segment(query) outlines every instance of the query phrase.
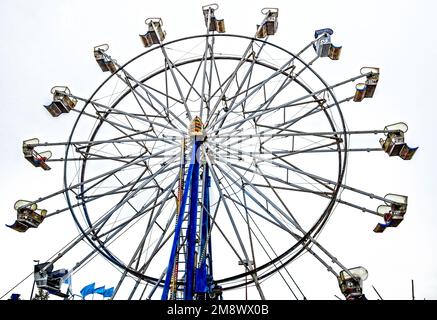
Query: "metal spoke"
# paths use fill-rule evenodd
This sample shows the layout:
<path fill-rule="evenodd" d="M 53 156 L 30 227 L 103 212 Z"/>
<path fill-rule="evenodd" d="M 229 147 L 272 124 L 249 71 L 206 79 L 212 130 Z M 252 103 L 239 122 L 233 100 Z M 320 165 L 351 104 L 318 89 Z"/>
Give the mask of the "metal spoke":
<path fill-rule="evenodd" d="M 203 63 L 203 70 L 202 74 L 203 74 L 202 78 L 201 99 L 200 110 L 199 115 L 202 120 L 203 114 L 204 103 L 206 102 L 205 95 L 205 90 L 207 74 L 206 72 L 207 64 L 207 59 L 208 52 L 213 52 L 212 48 L 210 51 L 209 35 L 210 31 L 208 29 L 207 33 L 208 35 L 205 39 L 205 49 L 202 60 L 199 66 Z M 211 87 L 211 83 L 210 82 L 209 88 Z M 206 23 L 209 23 L 209 19 L 208 22 Z M 214 43 L 214 39 L 213 42 L 211 43 Z M 196 75 L 197 77 L 197 72 Z"/>
<path fill-rule="evenodd" d="M 125 71 L 126 76 L 128 80 L 129 79 L 135 82 L 136 86 L 132 87 L 130 84 L 131 91 L 136 93 L 140 98 L 154 110 L 158 113 L 158 115 L 165 118 L 172 114 L 173 119 L 174 119 L 180 123 L 185 130 L 187 125 L 176 115 L 171 111 L 169 104 L 165 105 L 157 98 L 150 92 L 149 87 L 144 84 L 140 81 L 137 80 L 131 75 Z M 137 87 L 141 88 L 146 94 L 149 99 L 151 98 L 161 106 L 165 110 L 166 115 L 164 115 L 158 110 L 154 107 L 152 101 L 147 99 L 136 90 Z M 172 97 L 165 93 L 166 99 L 170 99 L 175 100 L 178 104 L 183 102 Z M 176 128 L 169 119 L 168 123 L 174 128 Z M 168 87 L 166 85 L 166 91 L 168 91 Z"/>
<path fill-rule="evenodd" d="M 291 104 L 294 104 L 303 100 L 320 94 L 331 90 L 337 87 L 359 79 L 368 76 L 369 74 L 360 75 L 356 76 L 345 81 L 340 82 L 336 84 L 316 91 L 300 97 L 292 100 L 286 103 L 281 104 L 278 106 L 266 109 L 263 107 L 270 105 L 269 101 L 270 102 L 274 100 L 270 97 L 267 104 L 265 103 L 259 105 L 255 112 L 246 118 L 242 120 L 237 121 L 219 128 L 220 129 L 215 129 L 210 133 L 216 133 L 224 129 L 232 127 L 238 128 L 245 122 L 274 111 L 278 110 L 287 106 Z M 238 102 L 234 107 L 238 106 Z M 278 92 L 276 92 L 274 98 Z"/>
<path fill-rule="evenodd" d="M 230 212 L 226 199 L 223 195 L 223 194 L 220 187 L 219 189 L 219 181 L 213 167 L 211 167 L 211 172 L 216 185 L 225 208 L 230 222 L 231 222 L 235 235 L 236 235 L 242 251 L 246 260 L 245 261 L 249 261 L 248 253 L 247 252 L 235 223 L 234 218 L 233 220 L 232 215 Z M 264 294 L 259 284 L 256 274 L 254 274 L 256 273 L 252 274 L 253 279 L 257 284 L 257 288 L 260 295 L 261 299 L 265 300 Z M 246 268 L 250 270 L 254 267 L 247 265 Z M 244 261 L 243 260 L 240 259 L 240 261 Z"/>
<path fill-rule="evenodd" d="M 158 90 L 146 85 L 141 81 L 136 80 L 126 69 L 122 67 L 114 61 L 113 61 L 118 68 L 120 68 L 125 76 L 125 79 L 118 73 L 116 74 L 118 78 L 128 86 L 133 94 L 140 108 L 143 112 L 146 117 L 148 117 L 138 98 L 139 97 L 159 115 L 158 117 L 168 117 L 169 113 L 176 120 L 186 129 L 186 124 L 182 122 L 179 118 L 171 112 L 167 100 L 167 107 L 148 90 L 150 89 L 161 94 L 166 96 L 166 99 L 171 99 L 179 103 L 184 103 L 168 95 L 168 90 L 166 94 Z M 150 99 L 150 97 L 162 107 L 166 111 L 166 116 L 162 115 L 162 113 L 154 107 L 153 103 Z M 137 87 L 140 87 L 146 94 L 149 99 L 147 99 L 136 90 Z M 132 86 L 129 80 L 133 80 L 136 86 Z M 169 123 L 173 128 L 177 127 L 169 121 Z M 111 58 L 105 54 L 106 58 L 109 59 Z M 167 85 L 166 81 L 166 89 L 168 89 Z"/>
<path fill-rule="evenodd" d="M 167 65 L 171 66 L 171 68 L 169 69 L 173 79 L 174 83 L 176 86 L 181 99 L 185 108 L 186 113 L 187 117 L 190 121 L 192 120 L 192 116 L 190 111 L 187 105 L 179 83 L 177 79 L 173 69 L 178 70 L 178 69 L 169 58 L 164 45 L 163 46 L 162 42 L 160 47 L 164 57 Z M 158 32 L 155 26 L 153 25 L 156 34 L 158 34 Z M 157 41 L 161 42 L 159 39 Z"/>
<path fill-rule="evenodd" d="M 336 276 L 338 276 L 338 274 L 318 255 L 310 248 L 309 248 L 307 244 L 303 244 L 303 248 L 310 253 L 327 268 L 327 270 L 331 272 Z M 332 256 L 329 252 L 322 247 L 323 248 L 323 252 L 329 256 L 332 260 L 334 262 L 338 264 L 339 263 L 337 259 Z M 289 233 L 297 240 L 301 240 L 303 238 L 302 237 L 292 232 Z M 261 204 L 257 203 L 265 212 L 270 213 L 268 209 Z M 233 180 L 229 177 L 233 183 L 235 183 L 242 190 L 243 186 L 238 184 L 238 180 Z M 315 239 L 314 239 L 310 236 L 306 235 L 311 241 L 318 244 Z M 255 198 L 252 197 L 249 192 L 246 193 L 256 202 Z M 306 234 L 304 230 L 300 229 L 300 231 L 304 234 Z M 288 262 L 286 262 L 281 266 L 285 266 Z M 225 173 L 224 171 L 221 172 Z"/>
<path fill-rule="evenodd" d="M 112 208 L 105 214 L 105 218 L 98 230 L 102 230 L 101 229 L 113 214 L 121 207 L 130 199 L 134 197 L 142 187 L 146 186 L 149 183 L 166 168 L 169 164 L 163 166 L 147 179 L 139 185 L 139 187 L 135 190 L 132 189 L 130 193 L 126 193 L 122 200 L 121 200 Z M 174 159 L 177 157 L 175 156 L 172 158 Z"/>
<path fill-rule="evenodd" d="M 242 181 L 248 186 L 249 186 L 262 198 L 280 213 L 282 217 L 283 217 L 295 227 L 299 229 L 299 224 L 293 218 L 286 214 L 280 209 L 256 187 L 236 170 L 231 166 L 227 165 L 227 167 L 231 169 L 238 177 Z M 228 172 L 217 164 L 215 165 L 220 169 L 222 174 L 228 178 L 234 183 L 241 186 L 236 179 L 232 179 Z M 286 231 L 288 228 L 283 224 L 281 222 L 277 217 L 267 210 L 266 213 L 277 223 L 283 226 Z M 258 198 L 253 196 L 246 190 L 247 195 L 258 205 L 261 205 L 258 200 L 255 199 Z"/>
<path fill-rule="evenodd" d="M 246 152 L 232 148 L 229 148 L 234 151 L 239 152 L 245 155 L 250 156 L 257 160 L 259 163 L 266 162 L 270 163 L 278 167 L 284 168 L 297 173 L 302 174 L 307 176 L 324 182 L 330 185 L 336 186 L 337 182 L 326 178 L 321 177 L 317 175 L 306 172 L 303 170 L 297 169 L 294 167 L 267 159 L 265 159 L 249 153 L 250 152 Z M 355 188 L 349 186 L 341 183 L 341 188 L 349 190 L 369 197 L 375 199 L 388 203 L 395 203 L 395 202 L 380 196 Z"/>
<path fill-rule="evenodd" d="M 289 164 L 286 166 L 280 166 L 275 162 L 270 159 L 268 159 L 257 157 L 251 153 L 242 151 L 241 154 L 252 157 L 254 161 L 258 164 L 265 162 L 272 164 L 278 167 L 278 168 L 282 168 L 288 170 L 290 166 L 293 170 L 289 169 L 294 172 L 300 173 L 305 171 L 299 169 L 295 166 Z M 291 186 L 300 190 L 304 192 L 313 192 L 316 194 L 320 193 L 320 192 L 309 189 L 293 183 L 287 180 L 284 180 L 280 178 L 272 176 L 269 176 L 269 178 L 288 186 Z M 259 174 L 256 169 L 245 167 L 235 163 L 232 163 L 232 167 L 233 166 L 240 169 L 244 171 L 248 171 L 252 173 Z M 328 185 L 330 184 L 325 184 L 315 177 L 309 177 L 314 179 L 317 183 L 331 191 L 334 190 Z M 226 158 L 223 158 L 220 154 L 214 153 L 222 162 L 226 164 L 228 162 Z M 221 149 L 226 149 L 224 148 L 218 147 Z M 320 194 L 325 194 L 324 192 Z"/>
<path fill-rule="evenodd" d="M 228 114 L 236 109 L 240 105 L 246 102 L 249 97 L 256 93 L 270 81 L 279 75 L 288 72 L 287 77 L 283 81 L 279 88 L 275 92 L 272 96 L 259 106 L 257 110 L 259 110 L 262 108 L 267 109 L 269 105 L 273 102 L 276 96 L 291 83 L 304 71 L 310 66 L 306 64 L 301 70 L 292 76 L 292 73 L 294 69 L 294 64 L 290 68 L 290 63 L 291 65 L 298 56 L 294 56 L 289 60 L 282 66 L 278 69 L 271 75 L 267 78 L 254 86 L 251 93 L 246 92 L 245 98 L 229 108 L 225 115 L 224 115 L 211 124 L 211 127 L 215 128 L 215 124 L 222 120 L 218 128 L 221 128 Z M 257 58 L 256 55 L 252 63 L 252 67 Z M 265 44 L 264 42 L 260 50 L 260 52 Z M 233 102 L 235 102 L 236 96 Z"/>

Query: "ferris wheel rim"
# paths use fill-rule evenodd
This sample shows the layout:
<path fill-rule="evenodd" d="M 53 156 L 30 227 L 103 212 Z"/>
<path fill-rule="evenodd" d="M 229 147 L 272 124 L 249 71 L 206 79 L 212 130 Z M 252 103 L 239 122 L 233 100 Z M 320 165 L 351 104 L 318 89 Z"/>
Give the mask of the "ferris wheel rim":
<path fill-rule="evenodd" d="M 229 34 L 217 34 L 218 37 L 233 37 L 246 39 L 268 44 L 288 54 L 298 60 L 310 70 L 324 85 L 334 100 L 341 119 L 342 127 L 342 133 L 344 138 L 342 142 L 345 146 L 344 151 L 340 150 L 338 143 L 337 148 L 339 159 L 339 173 L 333 196 L 331 200 L 322 214 L 310 230 L 292 247 L 288 249 L 276 258 L 258 267 L 252 271 L 221 279 L 216 281 L 218 283 L 223 283 L 252 274 L 269 266 L 287 256 L 311 236 L 316 236 L 321 230 L 332 212 L 339 191 L 340 191 L 345 172 L 347 156 L 347 137 L 344 119 L 340 106 L 334 94 L 327 84 L 315 70 L 298 56 L 283 48 L 275 44 L 263 40 L 241 35 Z M 66 193 L 67 202 L 76 225 L 78 226 L 80 230 L 87 240 L 99 253 L 122 269 L 133 271 L 135 275 L 147 281 L 157 283 L 158 279 L 135 271 L 128 268 L 114 256 L 107 252 L 105 245 L 101 243 L 101 249 L 86 233 L 79 222 L 74 212 L 70 196 Z M 199 38 L 207 38 L 212 36 L 204 35 L 191 36 L 180 38 L 154 47 L 141 53 L 124 64 L 119 68 L 122 70 L 131 63 L 153 51 L 172 44 L 187 40 Z M 68 153 L 75 130 L 80 119 L 86 108 L 91 102 L 93 98 L 97 93 L 115 74 L 112 74 L 101 83 L 90 97 L 79 114 L 74 124 L 70 134 L 66 148 L 65 159 L 68 158 Z M 165 67 L 160 69 L 140 81 L 146 81 L 160 73 L 164 72 Z M 66 173 L 67 169 L 67 160 L 64 160 L 64 186 L 68 185 Z M 128 91 L 116 100 L 115 106 L 122 101 L 125 96 L 133 91 Z M 180 62 L 186 64 L 193 63 L 200 58 Z M 256 63 L 265 67 L 275 67 L 270 65 L 257 62 Z M 277 270 L 285 266 L 281 264 Z M 342 153 L 344 153 L 344 157 L 342 162 Z M 97 135 L 98 128 L 94 131 Z M 103 123 L 101 119 L 99 126 Z M 219 57 L 214 58 L 219 59 Z"/>

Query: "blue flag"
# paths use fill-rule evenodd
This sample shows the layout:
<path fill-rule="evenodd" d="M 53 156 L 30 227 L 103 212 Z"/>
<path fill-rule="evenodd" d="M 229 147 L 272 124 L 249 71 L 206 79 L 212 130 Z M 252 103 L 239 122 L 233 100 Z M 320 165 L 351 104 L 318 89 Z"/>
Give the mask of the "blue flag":
<path fill-rule="evenodd" d="M 21 294 L 13 293 L 10 298 L 9 300 L 15 300 L 13 301 L 21 300 L 20 297 Z"/>
<path fill-rule="evenodd" d="M 95 283 L 91 283 L 93 284 L 90 284 L 84 287 L 79 291 L 84 299 L 87 295 L 92 294 L 94 293 L 95 285 Z"/>
<path fill-rule="evenodd" d="M 112 297 L 114 291 L 114 287 L 112 287 L 110 288 L 105 290 L 104 294 L 103 292 L 103 297 Z"/>
<path fill-rule="evenodd" d="M 94 293 L 95 293 L 99 294 L 104 295 L 104 294 L 106 290 L 105 291 L 105 286 L 101 286 L 103 287 L 96 288 L 94 289 Z"/>

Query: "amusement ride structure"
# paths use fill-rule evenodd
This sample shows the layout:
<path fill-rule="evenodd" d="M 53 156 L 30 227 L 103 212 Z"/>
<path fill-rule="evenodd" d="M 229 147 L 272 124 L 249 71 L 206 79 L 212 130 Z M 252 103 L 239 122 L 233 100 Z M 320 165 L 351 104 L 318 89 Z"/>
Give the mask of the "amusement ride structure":
<path fill-rule="evenodd" d="M 250 285 L 255 287 L 261 299 L 266 299 L 262 284 L 272 276 L 279 276 L 297 300 L 306 298 L 286 266 L 303 254 L 309 254 L 333 275 L 346 299 L 365 299 L 362 288 L 368 273 L 364 267 L 347 268 L 316 239 L 336 207 L 342 205 L 374 215 L 377 234 L 400 225 L 407 210 L 407 196 L 395 194 L 378 195 L 346 185 L 344 181 L 349 152 L 383 151 L 389 156 L 410 160 L 416 151 L 405 143 L 406 123 L 396 123 L 376 130 L 354 131 L 347 128 L 342 111 L 343 104 L 360 102 L 374 97 L 380 76 L 379 67 L 362 67 L 355 75 L 335 84 L 328 84 L 313 68 L 318 59 L 340 60 L 342 47 L 332 44 L 333 29 L 316 30 L 312 39 L 296 54 L 268 41 L 278 30 L 279 9 L 266 7 L 252 37 L 226 33 L 225 20 L 217 18 L 218 4 L 203 6 L 205 33 L 166 42 L 163 21 L 159 18 L 146 19 L 147 31 L 140 36 L 146 51 L 123 64 L 112 58 L 107 44 L 94 47 L 94 57 L 98 65 L 108 76 L 88 98 L 81 97 L 64 85 L 51 88 L 52 100 L 45 108 L 54 118 L 77 116 L 70 134 L 65 142 L 41 142 L 36 138 L 24 140 L 22 147 L 24 157 L 35 167 L 48 171 L 52 162 L 62 162 L 64 167 L 63 190 L 32 200 L 20 200 L 15 203 L 16 221 L 8 227 L 18 232 L 31 232 L 61 212 L 70 212 L 81 233 L 61 252 L 49 261 L 39 262 L 34 266 L 34 279 L 37 287 L 68 300 L 72 293 L 64 290 L 64 282 L 97 254 L 116 266 L 121 276 L 110 299 L 206 300 L 226 298 L 227 291 Z M 77 264 L 58 270 L 54 268 L 70 250 L 84 241 L 93 247 Z M 380 135 L 374 146 L 355 148 L 349 144 L 351 135 Z M 367 208 L 348 199 L 348 193 L 380 202 L 375 208 Z M 45 201 L 66 198 L 65 208 L 46 208 Z M 118 295 L 127 278 L 135 280 L 128 296 Z"/>

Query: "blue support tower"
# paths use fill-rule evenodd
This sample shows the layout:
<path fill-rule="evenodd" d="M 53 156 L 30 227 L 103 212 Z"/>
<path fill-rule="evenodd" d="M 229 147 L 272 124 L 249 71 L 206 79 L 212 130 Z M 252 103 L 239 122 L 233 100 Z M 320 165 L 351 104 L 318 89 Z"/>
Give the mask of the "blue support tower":
<path fill-rule="evenodd" d="M 196 287 L 195 289 L 197 294 L 205 296 L 210 290 L 212 283 L 212 272 L 211 249 L 211 240 L 209 235 L 210 225 L 209 213 L 210 209 L 209 200 L 209 191 L 210 183 L 209 168 L 206 163 L 203 171 L 204 179 L 204 185 L 202 214 L 200 234 L 199 259 L 198 267 L 196 269 Z M 207 268 L 207 262 L 208 260 L 209 270 Z"/>
<path fill-rule="evenodd" d="M 196 239 L 197 233 L 197 214 L 199 201 L 198 197 L 199 191 L 199 163 L 197 155 L 201 142 L 196 140 L 193 148 L 196 152 L 194 158 L 191 183 L 190 201 L 187 234 L 186 238 L 187 246 L 186 275 L 186 281 L 184 289 L 184 300 L 192 300 L 194 295 L 194 279 Z"/>
<path fill-rule="evenodd" d="M 166 277 L 161 299 L 163 300 L 167 300 L 170 287 L 171 280 L 175 265 L 177 251 L 179 246 L 180 235 L 184 218 L 185 207 L 187 202 L 188 197 L 188 193 L 190 189 L 193 167 L 194 167 L 192 163 L 190 163 L 183 191 L 183 194 L 179 209 L 178 216 L 178 221 L 175 228 L 174 239 L 172 246 L 169 262 L 166 273 Z M 195 158 L 196 151 L 193 147 L 192 159 L 193 159 L 193 153 Z"/>
<path fill-rule="evenodd" d="M 196 117 L 192 123 L 192 128 L 190 133 L 193 137 L 193 144 L 190 161 L 183 188 L 182 198 L 179 199 L 180 203 L 172 246 L 161 299 L 166 300 L 176 298 L 176 294 L 169 295 L 170 290 L 177 291 L 175 290 L 183 291 L 183 300 L 203 299 L 207 299 L 213 285 L 210 230 L 211 225 L 209 213 L 210 209 L 209 189 L 210 185 L 209 167 L 205 162 L 201 167 L 200 158 L 200 151 L 203 143 L 202 126 L 200 118 Z M 178 258 L 182 246 L 185 249 L 186 255 L 184 276 L 178 280 L 179 263 Z M 186 235 L 183 234 L 184 228 L 182 227 L 184 223 L 187 224 Z M 203 169 L 202 175 L 204 179 L 200 180 L 200 169 Z M 202 180 L 202 188 L 198 187 Z M 188 203 L 188 212 L 186 212 L 186 208 Z M 203 204 L 201 200 L 200 196 L 203 200 Z"/>

